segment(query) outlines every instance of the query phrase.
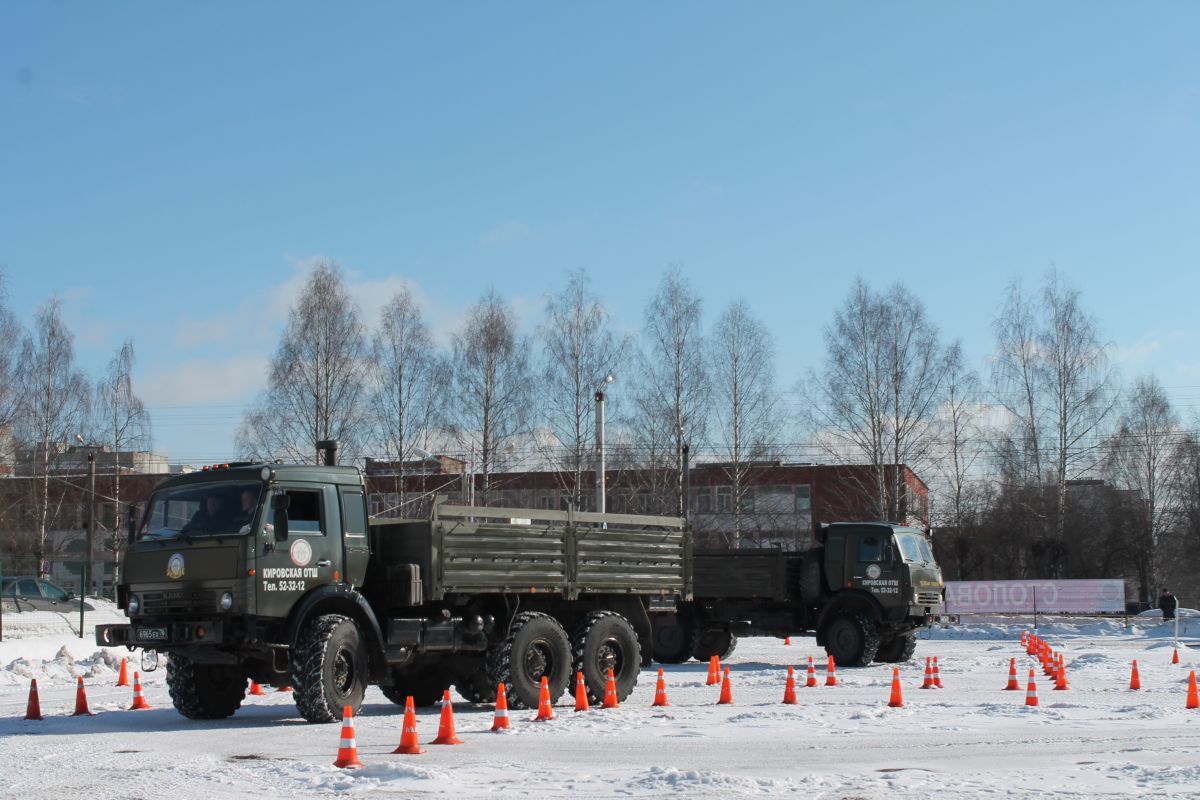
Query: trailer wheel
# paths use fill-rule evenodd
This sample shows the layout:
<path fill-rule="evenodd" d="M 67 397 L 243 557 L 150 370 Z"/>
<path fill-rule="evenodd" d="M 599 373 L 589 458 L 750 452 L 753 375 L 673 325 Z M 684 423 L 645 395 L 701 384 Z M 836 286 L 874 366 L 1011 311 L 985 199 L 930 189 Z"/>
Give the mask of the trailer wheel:
<path fill-rule="evenodd" d="M 911 660 L 917 645 L 917 638 L 915 632 L 900 634 L 880 644 L 873 659 L 877 662 L 894 663 L 903 663 Z"/>
<path fill-rule="evenodd" d="M 709 629 L 700 634 L 693 655 L 699 661 L 706 662 L 716 655 L 722 660 L 726 659 L 736 650 L 738 638 L 728 631 L 717 629 Z"/>
<path fill-rule="evenodd" d="M 837 666 L 868 666 L 874 660 L 879 644 L 879 636 L 876 626 L 866 617 L 857 611 L 847 610 L 837 613 L 826 626 L 823 637 L 827 652 L 832 655 Z"/>
<path fill-rule="evenodd" d="M 245 697 L 246 689 L 246 676 L 239 668 L 230 665 L 198 664 L 183 655 L 169 654 L 166 667 L 167 683 L 173 705 L 185 717 L 198 720 L 227 718 L 236 712 Z"/>
<path fill-rule="evenodd" d="M 470 702 L 475 704 L 495 702 L 497 694 L 497 684 L 490 681 L 485 663 L 480 663 L 468 673 L 461 673 L 457 676 L 454 685 L 459 694 Z"/>
<path fill-rule="evenodd" d="M 354 621 L 342 615 L 330 614 L 317 617 L 303 627 L 296 644 L 292 669 L 293 694 L 298 710 L 307 721 L 314 723 L 334 722 L 341 719 L 343 707 L 348 705 L 356 712 L 362 702 L 368 680 L 369 668 L 367 648 Z"/>
<path fill-rule="evenodd" d="M 608 670 L 612 669 L 618 700 L 623 702 L 631 693 L 636 684 L 641 664 L 641 648 L 634 628 L 624 616 L 612 611 L 599 611 L 588 614 L 577 626 L 572 639 L 573 673 L 582 672 L 590 702 L 601 702 L 605 695 Z"/>
<path fill-rule="evenodd" d="M 509 635 L 488 653 L 488 680 L 495 684 L 505 682 L 508 702 L 512 708 L 535 708 L 539 702 L 540 681 L 543 676 L 548 679 L 551 702 L 556 701 L 565 691 L 571 675 L 571 648 L 566 633 L 558 622 L 548 615 L 536 612 L 523 612 L 514 617 L 509 629 Z"/>
<path fill-rule="evenodd" d="M 669 664 L 681 664 L 693 657 L 700 634 L 699 629 L 691 613 L 679 610 L 672 621 L 655 624 L 653 628 L 653 656 L 657 662 Z M 668 620 L 669 615 L 657 615 Z"/>
<path fill-rule="evenodd" d="M 399 706 L 405 706 L 407 696 L 412 696 L 416 707 L 425 707 L 433 705 L 442 699 L 443 692 L 450 686 L 449 677 L 439 666 L 426 666 L 415 670 L 392 670 L 393 685 L 379 687 L 387 699 Z"/>

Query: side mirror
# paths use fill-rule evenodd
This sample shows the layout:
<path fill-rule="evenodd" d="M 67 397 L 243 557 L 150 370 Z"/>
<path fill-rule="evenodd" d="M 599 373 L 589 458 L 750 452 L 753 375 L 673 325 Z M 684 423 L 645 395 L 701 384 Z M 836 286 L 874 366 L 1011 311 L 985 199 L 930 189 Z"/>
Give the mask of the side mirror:
<path fill-rule="evenodd" d="M 273 496 L 272 501 L 272 507 L 274 511 L 274 529 L 275 539 L 281 542 L 288 539 L 289 533 L 288 509 L 290 506 L 290 497 L 285 493 L 281 493 Z"/>

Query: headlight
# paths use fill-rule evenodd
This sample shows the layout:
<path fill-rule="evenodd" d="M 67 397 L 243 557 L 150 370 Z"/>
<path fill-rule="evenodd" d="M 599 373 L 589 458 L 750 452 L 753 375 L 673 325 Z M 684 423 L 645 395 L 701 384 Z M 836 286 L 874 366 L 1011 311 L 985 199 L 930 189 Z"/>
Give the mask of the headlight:
<path fill-rule="evenodd" d="M 140 609 L 140 601 L 138 595 L 132 594 L 129 599 L 127 609 L 130 614 L 137 614 Z"/>
<path fill-rule="evenodd" d="M 232 608 L 233 602 L 233 598 L 231 592 L 224 592 L 220 598 L 220 608 L 224 611 L 228 611 Z"/>

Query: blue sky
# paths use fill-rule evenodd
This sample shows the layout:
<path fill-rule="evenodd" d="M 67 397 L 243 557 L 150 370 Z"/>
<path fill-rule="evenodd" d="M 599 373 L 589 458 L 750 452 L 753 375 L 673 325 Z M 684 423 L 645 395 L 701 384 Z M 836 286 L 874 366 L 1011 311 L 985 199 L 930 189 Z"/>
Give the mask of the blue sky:
<path fill-rule="evenodd" d="M 179 461 L 227 459 L 239 410 L 260 388 L 285 310 L 312 258 L 333 257 L 344 266 L 368 316 L 402 281 L 416 285 L 443 333 L 489 284 L 517 303 L 531 327 L 546 292 L 561 285 L 568 270 L 586 268 L 623 327 L 639 327 L 643 305 L 666 266 L 681 265 L 705 299 L 711 320 L 733 296 L 748 299 L 778 337 L 780 383 L 787 386 L 821 358 L 820 332 L 856 274 L 881 288 L 897 278 L 922 297 L 947 338 L 959 338 L 980 367 L 991 346 L 990 324 L 1005 284 L 1017 277 L 1035 285 L 1052 263 L 1081 289 L 1129 377 L 1154 370 L 1187 415 L 1200 408 L 1200 338 L 1194 309 L 1200 289 L 1200 52 L 1194 47 L 1200 9 L 1195 3 L 599 3 L 309 4 L 32 3 L 0 4 L 0 255 L 14 308 L 25 322 L 51 294 L 62 295 L 83 366 L 97 371 L 127 335 L 136 340 L 139 388 L 155 411 L 157 448 Z"/>

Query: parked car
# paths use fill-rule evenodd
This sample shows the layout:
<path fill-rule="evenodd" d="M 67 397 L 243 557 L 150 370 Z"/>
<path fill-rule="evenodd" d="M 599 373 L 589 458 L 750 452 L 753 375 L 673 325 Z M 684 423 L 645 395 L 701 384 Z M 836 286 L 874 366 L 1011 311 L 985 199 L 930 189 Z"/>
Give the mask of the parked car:
<path fill-rule="evenodd" d="M 48 580 L 31 577 L 14 576 L 3 578 L 0 584 L 0 595 L 7 606 L 14 607 L 18 611 L 35 610 L 74 611 L 79 609 L 79 603 L 72 593 L 64 590 Z M 86 611 L 95 610 L 91 604 L 85 601 L 82 608 Z"/>

